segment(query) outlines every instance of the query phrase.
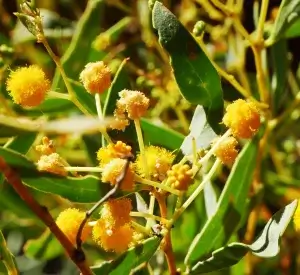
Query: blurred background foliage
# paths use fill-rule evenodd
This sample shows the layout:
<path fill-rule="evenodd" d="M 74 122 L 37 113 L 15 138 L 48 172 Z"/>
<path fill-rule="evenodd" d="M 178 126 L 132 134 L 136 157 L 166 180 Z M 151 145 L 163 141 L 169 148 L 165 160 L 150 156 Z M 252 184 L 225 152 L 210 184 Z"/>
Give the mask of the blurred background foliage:
<path fill-rule="evenodd" d="M 70 77 L 76 81 L 83 65 L 90 61 L 104 60 L 115 73 L 124 58 L 130 58 L 127 64 L 126 79 L 129 88 L 138 89 L 151 96 L 151 110 L 149 117 L 159 125 L 167 124 L 176 131 L 177 145 L 170 149 L 178 148 L 187 132 L 194 109 L 189 103 L 182 99 L 172 77 L 167 55 L 158 44 L 155 32 L 153 30 L 147 0 L 106 0 L 80 38 L 79 49 L 72 57 L 72 65 L 66 63 Z M 41 223 L 1 178 L 0 201 L 0 227 L 6 238 L 8 247 L 15 256 L 21 273 L 25 275 L 54 274 L 76 274 L 76 268 L 64 255 L 62 248 L 49 234 Z M 249 212 L 259 206 L 258 216 L 254 228 L 254 235 L 261 230 L 273 213 L 300 195 L 300 171 L 299 110 L 295 110 L 274 135 L 269 145 L 270 154 L 264 160 L 262 169 L 264 186 L 264 190 L 253 190 L 249 202 Z M 5 79 L 10 68 L 23 65 L 36 64 L 40 65 L 59 88 L 59 77 L 55 76 L 55 65 L 44 49 L 16 18 L 13 13 L 18 11 L 18 1 L 10 0 L 0 0 L 0 97 L 8 97 L 5 88 Z M 218 14 L 208 14 L 204 8 L 202 0 L 165 0 L 164 3 L 191 32 L 198 19 L 207 23 L 204 39 L 208 50 L 218 64 L 234 75 L 239 76 L 235 53 L 229 48 L 230 34 L 223 25 L 224 21 L 218 19 Z M 58 0 L 35 0 L 36 6 L 41 9 L 45 33 L 56 55 L 63 56 L 74 34 L 76 25 L 85 10 L 87 1 Z M 294 235 L 294 231 L 288 229 L 283 237 L 281 253 L 273 259 L 264 259 L 248 256 L 232 268 L 210 274 L 246 274 L 247 266 L 251 265 L 252 273 L 261 275 L 300 274 L 299 237 Z M 281 63 L 285 80 L 284 87 L 285 93 L 278 108 L 279 112 L 287 107 L 299 90 L 299 76 L 298 69 L 300 57 L 299 38 L 293 37 L 282 41 L 280 51 L 268 50 L 270 73 L 274 72 L 274 59 Z M 204 206 L 204 200 L 201 195 L 180 219 L 172 232 L 173 244 L 177 262 L 182 264 L 188 246 L 202 227 L 207 217 Z M 77 136 L 69 137 L 60 136 L 54 140 L 59 152 L 72 165 L 84 166 L 88 161 L 95 162 L 95 156 L 88 159 L 86 147 Z M 49 101 L 44 105 L 29 111 L 24 111 L 14 105 L 14 110 L 20 114 L 27 114 L 33 117 L 42 115 L 59 116 L 68 110 L 72 112 L 74 106 L 58 100 L 54 102 Z M 36 190 L 33 195 L 50 209 L 53 216 L 57 216 L 61 209 L 77 205 L 54 195 L 46 195 Z M 242 23 L 249 32 L 254 31 L 253 14 L 254 0 L 244 0 Z M 85 248 L 92 262 L 110 259 L 112 255 L 105 253 L 87 242 Z M 240 97 L 236 90 L 222 78 L 222 84 L 225 100 L 231 101 Z M 245 69 L 250 80 L 254 75 L 255 69 L 252 53 L 248 48 L 246 52 Z M 162 254 L 158 253 L 153 259 L 156 275 L 167 268 Z M 225 166 L 216 182 L 216 194 L 219 194 L 230 171 Z M 271 22 L 281 0 L 270 1 L 267 19 Z M 246 239 L 247 222 L 243 221 L 240 231 L 232 237 L 232 241 Z M 101 145 L 96 137 L 86 136 L 87 143 L 95 142 L 94 149 Z M 7 143 L 7 138 L 3 136 L 0 140 L 1 145 Z M 0 263 L 0 274 L 5 274 L 5 269 Z M 30 151 L 30 156 L 35 159 L 34 151 Z M 130 143 L 130 139 L 125 136 L 125 140 Z M 145 274 L 141 271 L 135 274 Z M 163 142 L 158 138 L 157 143 Z"/>

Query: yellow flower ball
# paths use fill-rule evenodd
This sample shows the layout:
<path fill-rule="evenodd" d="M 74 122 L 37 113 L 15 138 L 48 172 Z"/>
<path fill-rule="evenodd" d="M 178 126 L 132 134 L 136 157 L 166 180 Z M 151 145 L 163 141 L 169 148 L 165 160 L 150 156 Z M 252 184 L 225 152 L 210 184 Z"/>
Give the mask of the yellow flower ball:
<path fill-rule="evenodd" d="M 103 204 L 103 207 L 101 211 L 101 218 L 105 219 L 107 223 L 108 223 L 113 227 L 119 227 L 131 221 L 130 212 L 132 208 L 131 200 L 127 198 L 122 198 L 120 199 L 113 199 L 108 201 Z"/>
<path fill-rule="evenodd" d="M 237 144 L 238 146 L 238 141 L 233 137 L 228 137 L 228 138 L 221 142 L 215 152 L 215 155 L 221 160 L 223 164 L 227 164 L 229 165 L 233 163 L 238 155 L 238 151 L 236 148 Z"/>
<path fill-rule="evenodd" d="M 58 218 L 56 219 L 56 223 L 57 225 L 61 230 L 68 238 L 73 245 L 77 244 L 76 243 L 76 238 L 79 227 L 81 223 L 85 217 L 85 213 L 74 208 L 68 208 L 59 214 Z M 82 241 L 85 241 L 91 232 L 91 227 L 90 227 L 86 224 L 84 228 L 83 229 L 81 237 Z"/>
<path fill-rule="evenodd" d="M 28 67 L 22 67 L 13 72 L 12 70 L 6 83 L 7 85 L 7 89 L 12 97 L 14 102 L 24 107 L 31 107 L 38 106 L 44 99 L 46 95 L 50 88 L 50 81 L 47 79 L 45 74 L 42 69 L 35 65 L 32 65 Z"/>
<path fill-rule="evenodd" d="M 131 155 L 131 150 L 132 150 L 131 146 L 130 146 L 126 144 L 121 141 L 118 141 L 114 144 L 110 144 L 105 147 L 102 147 L 98 150 L 97 155 L 97 159 L 98 159 L 100 163 L 100 167 L 102 167 L 113 159 L 116 158 L 120 158 Z"/>
<path fill-rule="evenodd" d="M 149 146 L 145 147 L 145 154 L 147 161 L 147 166 L 149 174 L 153 180 L 163 181 L 167 175 L 167 171 L 170 169 L 175 156 L 172 152 L 169 151 L 164 148 L 156 146 Z M 141 154 L 140 153 L 137 157 L 135 164 L 135 168 L 137 172 L 138 173 L 142 176 L 144 177 L 146 172 L 144 163 L 143 158 Z"/>
<path fill-rule="evenodd" d="M 146 112 L 149 106 L 149 104 L 150 100 L 142 93 L 138 91 L 127 90 L 125 89 L 120 92 L 119 93 L 120 98 L 117 102 L 117 108 L 115 112 L 115 116 L 119 116 L 122 117 L 122 114 L 126 112 L 128 116 L 128 118 L 134 120 L 134 119 L 138 119 L 145 115 Z"/>
<path fill-rule="evenodd" d="M 111 83 L 111 72 L 109 68 L 105 65 L 103 61 L 98 61 L 100 62 L 89 63 L 85 66 L 84 70 L 80 73 L 80 80 L 83 84 L 85 88 L 89 93 L 94 94 L 99 93 L 99 94 L 103 93 L 106 89 L 108 89 Z"/>
<path fill-rule="evenodd" d="M 104 182 L 108 182 L 114 186 L 117 182 L 118 178 L 121 174 L 123 170 L 126 163 L 126 159 L 121 159 L 117 158 L 112 160 L 109 163 L 104 166 L 102 174 L 102 181 Z M 127 170 L 124 178 L 121 184 L 120 188 L 123 190 L 130 191 L 133 189 L 134 181 L 134 173 L 133 171 L 132 164 L 130 164 Z"/>
<path fill-rule="evenodd" d="M 112 251 L 118 253 L 122 253 L 128 249 L 133 239 L 134 231 L 128 223 L 120 227 L 114 228 L 109 227 L 104 219 L 99 219 L 96 224 L 93 228 L 93 238 L 97 244 L 101 246 L 104 250 L 108 251 Z"/>
<path fill-rule="evenodd" d="M 227 127 L 231 129 L 233 135 L 239 138 L 247 139 L 253 137 L 258 130 L 260 126 L 260 115 L 257 108 L 253 102 L 249 102 L 239 99 L 227 106 L 225 114 L 223 118 L 223 122 Z"/>

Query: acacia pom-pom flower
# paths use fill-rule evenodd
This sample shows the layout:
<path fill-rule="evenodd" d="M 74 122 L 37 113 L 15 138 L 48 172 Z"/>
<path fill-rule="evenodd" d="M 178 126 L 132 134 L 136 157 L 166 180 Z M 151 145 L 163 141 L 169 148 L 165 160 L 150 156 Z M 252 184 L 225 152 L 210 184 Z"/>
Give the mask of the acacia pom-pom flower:
<path fill-rule="evenodd" d="M 141 118 L 146 112 L 149 106 L 149 99 L 142 93 L 138 91 L 134 91 L 125 89 L 120 92 L 119 93 L 120 98 L 117 102 L 117 109 L 115 112 L 115 117 L 119 117 L 126 112 L 128 116 L 128 118 L 133 120 Z"/>
<path fill-rule="evenodd" d="M 122 198 L 120 199 L 113 199 L 108 201 L 103 204 L 103 207 L 101 211 L 101 218 L 103 219 L 113 228 L 119 227 L 131 221 L 130 214 L 131 209 L 132 211 L 132 207 L 131 200 L 127 198 Z"/>
<path fill-rule="evenodd" d="M 298 199 L 298 204 L 295 212 L 293 218 L 294 227 L 297 232 L 300 232 L 300 202 Z"/>
<path fill-rule="evenodd" d="M 223 118 L 223 123 L 231 129 L 233 135 L 239 138 L 246 138 L 244 139 L 251 138 L 257 132 L 260 126 L 260 115 L 258 110 L 256 106 L 253 102 L 249 102 L 239 99 L 227 106 L 225 114 Z"/>
<path fill-rule="evenodd" d="M 9 91 L 12 98 L 15 103 L 20 105 L 24 107 L 31 107 L 38 106 L 45 98 L 46 94 L 50 88 L 50 81 L 47 79 L 45 74 L 41 68 L 35 65 L 30 65 L 32 66 L 19 68 L 16 70 L 11 72 L 8 79 L 6 83 L 7 85 L 7 90 Z"/>
<path fill-rule="evenodd" d="M 38 170 L 41 171 L 45 171 L 56 174 L 60 175 L 65 176 L 67 175 L 67 171 L 64 169 L 64 165 L 63 160 L 60 156 L 60 155 L 56 153 L 53 153 L 49 155 L 42 155 L 39 160 L 37 164 Z"/>
<path fill-rule="evenodd" d="M 238 146 L 238 141 L 233 137 L 228 137 L 220 143 L 215 152 L 215 155 L 220 159 L 223 164 L 227 164 L 228 165 L 232 164 L 235 160 L 238 154 L 238 150 L 236 148 L 237 144 Z"/>
<path fill-rule="evenodd" d="M 128 223 L 120 227 L 112 228 L 109 225 L 104 219 L 99 219 L 95 225 L 94 225 L 92 233 L 94 241 L 99 245 L 106 251 L 111 251 L 119 253 L 126 251 L 129 247 L 133 239 L 134 231 Z"/>
<path fill-rule="evenodd" d="M 116 158 L 122 158 L 127 156 L 131 156 L 131 150 L 132 150 L 131 146 L 128 145 L 121 141 L 118 141 L 114 144 L 110 144 L 105 147 L 102 147 L 98 150 L 97 155 L 97 159 L 98 159 L 100 163 L 99 162 L 100 167 L 102 167 L 113 159 Z"/>
<path fill-rule="evenodd" d="M 193 173 L 189 165 L 187 164 L 181 165 L 183 164 L 176 164 L 172 166 L 171 170 L 168 171 L 167 174 L 169 178 L 169 181 L 172 187 L 178 190 L 183 190 L 183 191 L 187 190 L 192 180 L 192 177 Z"/>
<path fill-rule="evenodd" d="M 72 244 L 76 244 L 76 239 L 77 233 L 81 223 L 85 217 L 85 213 L 75 208 L 69 208 L 60 213 L 56 220 L 56 224 L 60 229 L 68 238 Z M 83 229 L 81 237 L 81 241 L 85 241 L 91 232 L 91 227 L 87 224 L 86 224 Z"/>
<path fill-rule="evenodd" d="M 103 61 L 98 61 L 100 62 L 88 63 L 80 74 L 80 80 L 84 86 L 87 91 L 92 94 L 96 94 L 97 93 L 101 94 L 102 93 L 107 89 L 108 89 L 111 83 L 111 72 L 109 68 L 105 65 Z"/>
<path fill-rule="evenodd" d="M 148 146 L 146 147 L 145 148 L 145 155 L 147 159 L 147 167 L 149 171 L 149 175 L 151 176 L 153 180 L 163 181 L 165 178 L 167 174 L 167 172 L 170 168 L 175 157 L 173 153 L 169 151 L 164 148 L 156 146 Z M 144 177 L 146 172 L 145 169 L 143 158 L 141 154 L 140 153 L 137 157 L 135 164 L 135 168 L 137 173 Z"/>
<path fill-rule="evenodd" d="M 108 182 L 114 185 L 117 183 L 117 179 L 121 174 L 126 164 L 126 160 L 125 159 L 115 158 L 117 159 L 113 159 L 103 167 L 102 177 L 102 181 L 104 182 Z M 131 191 L 133 189 L 134 181 L 134 174 L 132 166 L 132 164 L 130 164 L 126 172 L 124 179 L 122 180 L 120 188 L 123 190 Z"/>

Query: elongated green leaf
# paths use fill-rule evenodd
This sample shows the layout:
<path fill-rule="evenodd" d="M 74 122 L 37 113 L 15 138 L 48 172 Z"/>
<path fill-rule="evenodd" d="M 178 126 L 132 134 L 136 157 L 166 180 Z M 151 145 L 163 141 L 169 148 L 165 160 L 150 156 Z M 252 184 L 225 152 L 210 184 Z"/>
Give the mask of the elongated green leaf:
<path fill-rule="evenodd" d="M 103 115 L 105 116 L 109 115 L 113 115 L 114 111 L 116 107 L 116 102 L 119 98 L 118 93 L 122 90 L 130 87 L 129 78 L 125 70 L 125 66 L 128 60 L 129 59 L 125 59 L 121 64 L 118 69 L 113 80 L 108 92 L 104 106 L 103 111 Z"/>
<path fill-rule="evenodd" d="M 0 258 L 3 262 L 6 268 L 8 273 L 6 274 L 11 275 L 15 275 L 19 274 L 17 269 L 15 261 L 13 256 L 6 246 L 6 242 L 3 235 L 1 231 L 0 232 Z"/>
<path fill-rule="evenodd" d="M 153 237 L 148 239 L 142 243 L 124 253 L 115 260 L 107 262 L 102 263 L 100 266 L 96 266 L 92 267 L 92 271 L 93 271 L 95 275 L 99 275 L 108 274 L 113 275 L 126 274 L 130 274 L 130 271 L 134 268 L 145 262 L 149 261 L 150 259 L 156 251 L 161 241 L 160 237 Z"/>
<path fill-rule="evenodd" d="M 27 241 L 24 247 L 24 252 L 27 257 L 35 259 L 44 260 L 49 260 L 54 258 L 62 254 L 64 250 L 60 243 L 59 242 L 51 233 L 49 229 L 46 229 L 40 237 L 36 239 L 30 240 Z"/>
<path fill-rule="evenodd" d="M 156 0 L 152 13 L 153 25 L 155 29 L 157 29 L 159 36 L 159 41 L 163 48 L 167 50 L 170 56 L 172 66 L 175 78 L 182 94 L 190 103 L 203 105 L 207 114 L 208 120 L 213 129 L 218 132 L 219 130 L 219 124 L 223 115 L 223 95 L 221 85 L 220 77 L 207 56 L 192 36 L 169 10 Z"/>
<path fill-rule="evenodd" d="M 92 176 L 87 176 L 78 178 L 57 176 L 53 174 L 39 172 L 31 161 L 22 155 L 12 150 L 0 147 L 0 155 L 4 158 L 7 164 L 18 170 L 24 183 L 30 187 L 40 191 L 59 195 L 71 201 L 85 203 L 98 201 L 110 188 L 108 184 L 101 183 L 99 178 Z"/>
<path fill-rule="evenodd" d="M 272 88 L 273 95 L 272 98 L 273 106 L 273 110 L 275 113 L 278 112 L 278 109 L 283 102 L 284 96 L 285 96 L 287 80 L 288 65 L 287 52 L 287 41 L 285 40 L 280 40 L 271 47 L 271 52 L 273 65 Z"/>
<path fill-rule="evenodd" d="M 91 44 L 97 35 L 101 30 L 101 26 L 100 22 L 101 16 L 103 12 L 104 0 L 89 0 L 85 11 L 78 22 L 73 38 L 69 47 L 62 58 L 62 64 L 64 69 L 67 73 L 69 78 L 77 80 L 80 72 L 83 68 L 88 62 L 89 54 L 91 48 Z M 59 89 L 57 88 L 63 89 L 64 86 L 60 75 L 57 70 L 54 78 L 52 86 L 53 91 Z"/>
<path fill-rule="evenodd" d="M 211 257 L 195 264 L 191 269 L 190 274 L 200 274 L 210 272 L 228 267 L 233 265 L 237 263 L 245 256 L 247 252 L 251 252 L 257 256 L 262 257 L 273 257 L 278 254 L 280 249 L 279 244 L 280 238 L 284 232 L 286 228 L 290 222 L 293 216 L 297 206 L 297 199 L 291 203 L 280 210 L 275 214 L 273 216 L 268 222 L 260 235 L 254 243 L 250 245 L 248 245 L 241 243 L 232 243 L 224 247 L 219 248 L 213 252 Z"/>
<path fill-rule="evenodd" d="M 146 119 L 142 119 L 141 121 L 141 125 L 144 135 L 145 143 L 153 145 L 162 146 L 170 150 L 175 150 L 179 148 L 183 141 L 184 137 L 183 135 L 171 129 L 166 125 L 167 126 L 159 126 Z"/>
<path fill-rule="evenodd" d="M 300 10 L 300 1 L 298 0 L 283 0 L 280 5 L 279 12 L 276 18 L 276 20 L 272 31 L 269 40 L 274 43 L 276 41 L 285 34 L 286 30 L 299 18 Z"/>
<path fill-rule="evenodd" d="M 211 252 L 212 250 L 222 246 L 227 242 L 236 229 L 245 211 L 247 195 L 252 181 L 253 172 L 255 167 L 255 162 L 258 146 L 258 138 L 255 138 L 245 146 L 236 160 L 229 177 L 219 199 L 216 213 L 209 219 L 200 233 L 195 238 L 190 247 L 184 262 L 188 265 L 193 263 L 197 260 Z"/>
<path fill-rule="evenodd" d="M 284 37 L 289 39 L 290 38 L 295 38 L 300 36 L 300 23 L 299 16 L 297 20 L 295 20 L 295 21 L 286 31 L 284 35 Z"/>
<path fill-rule="evenodd" d="M 213 130 L 208 123 L 206 117 L 203 107 L 202 107 L 198 105 L 195 111 L 191 122 L 189 127 L 190 131 L 189 135 L 185 138 L 180 148 L 183 154 L 185 155 L 189 155 L 193 154 L 193 138 L 195 141 L 197 150 L 204 149 L 205 149 L 210 146 L 210 145 L 213 140 L 213 139 L 217 137 L 216 133 Z"/>

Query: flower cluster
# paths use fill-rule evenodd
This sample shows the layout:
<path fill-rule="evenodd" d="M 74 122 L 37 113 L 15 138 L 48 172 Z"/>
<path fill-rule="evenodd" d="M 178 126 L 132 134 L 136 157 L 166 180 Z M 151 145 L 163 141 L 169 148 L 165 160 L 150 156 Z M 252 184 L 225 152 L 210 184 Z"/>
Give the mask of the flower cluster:
<path fill-rule="evenodd" d="M 41 153 L 41 156 L 37 163 L 37 167 L 39 171 L 44 171 L 64 176 L 68 175 L 67 174 L 67 172 L 64 167 L 65 167 L 65 162 L 61 156 L 57 153 L 56 152 L 53 143 L 54 142 L 47 137 L 43 137 L 42 141 L 42 145 L 38 145 L 36 146 L 36 150 Z"/>
<path fill-rule="evenodd" d="M 121 198 L 123 199 L 110 200 L 104 204 L 101 212 L 101 216 L 93 228 L 93 238 L 97 244 L 99 244 L 104 250 L 108 251 L 112 251 L 120 253 L 126 250 L 130 245 L 133 239 L 134 231 L 131 227 L 130 222 L 130 212 L 132 208 L 131 200 L 125 198 Z"/>
<path fill-rule="evenodd" d="M 238 142 L 235 138 L 231 136 L 232 137 L 228 137 L 219 144 L 215 152 L 215 155 L 221 160 L 223 164 L 232 165 L 238 155 L 238 150 L 235 148 L 238 146 Z"/>
<path fill-rule="evenodd" d="M 192 170 L 188 164 L 176 164 L 172 166 L 171 170 L 168 171 L 167 174 L 169 178 L 170 185 L 174 188 L 178 190 L 186 191 L 188 188 L 192 180 L 193 173 Z"/>

